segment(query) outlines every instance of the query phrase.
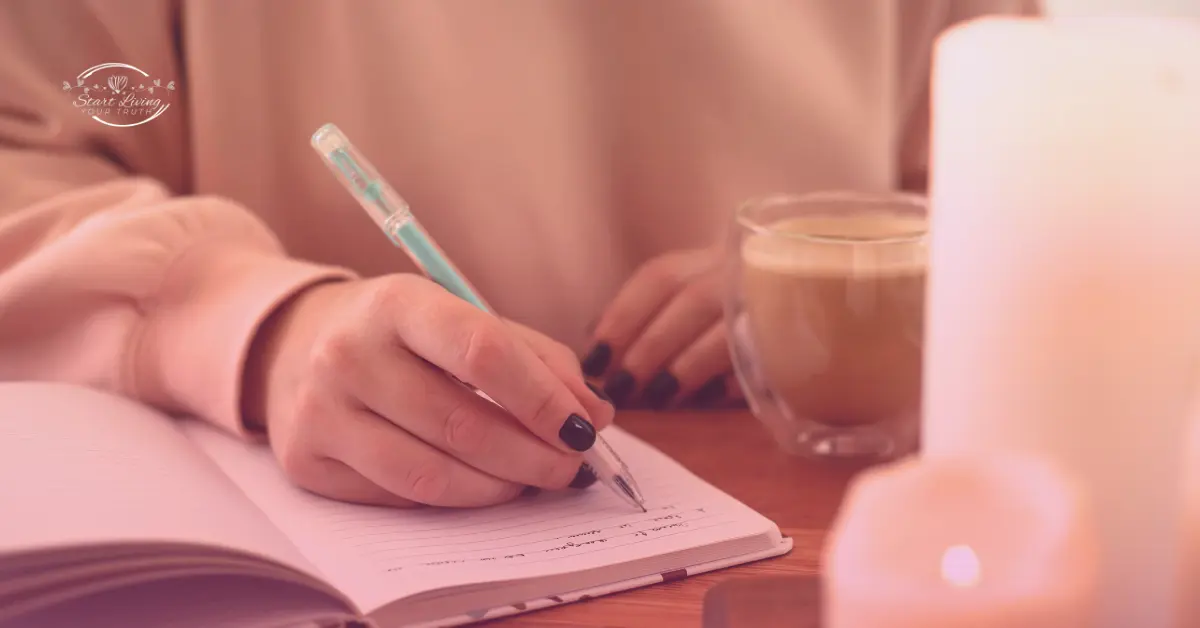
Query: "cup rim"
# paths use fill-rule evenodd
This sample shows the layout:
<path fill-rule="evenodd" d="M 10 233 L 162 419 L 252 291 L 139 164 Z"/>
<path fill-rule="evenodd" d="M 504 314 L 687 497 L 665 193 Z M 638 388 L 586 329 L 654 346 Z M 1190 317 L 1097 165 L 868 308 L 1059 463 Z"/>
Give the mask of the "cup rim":
<path fill-rule="evenodd" d="M 793 205 L 817 202 L 854 202 L 860 205 L 882 205 L 919 209 L 922 215 L 928 216 L 928 197 L 922 194 L 900 191 L 868 192 L 844 190 L 828 190 L 806 193 L 781 193 L 752 197 L 739 204 L 735 210 L 735 220 L 740 226 L 757 235 L 789 239 L 813 243 L 836 245 L 867 246 L 917 243 L 927 238 L 929 232 L 928 223 L 921 230 L 878 238 L 851 238 L 800 233 L 788 233 L 775 231 L 746 215 L 751 209 L 777 205 Z"/>

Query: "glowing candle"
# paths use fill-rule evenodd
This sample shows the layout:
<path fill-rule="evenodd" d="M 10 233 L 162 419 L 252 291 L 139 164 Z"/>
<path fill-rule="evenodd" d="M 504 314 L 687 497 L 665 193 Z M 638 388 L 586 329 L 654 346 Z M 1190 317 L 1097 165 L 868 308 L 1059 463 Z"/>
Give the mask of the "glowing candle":
<path fill-rule="evenodd" d="M 969 459 L 909 460 L 865 473 L 852 485 L 827 544 L 823 570 L 825 580 L 823 609 L 827 628 L 1083 628 L 1092 626 L 1097 552 L 1090 510 L 1083 493 L 1070 479 L 1048 462 L 1030 458 L 996 455 Z"/>
<path fill-rule="evenodd" d="M 1101 551 L 1100 627 L 1173 627 L 1179 566 L 1183 449 L 1200 337 L 1200 23 L 1139 17 L 1054 20 L 985 19 L 956 28 L 938 42 L 934 65 L 930 251 L 922 438 L 925 457 L 1009 449 L 1036 452 L 1061 462 L 1085 487 L 1095 504 Z"/>

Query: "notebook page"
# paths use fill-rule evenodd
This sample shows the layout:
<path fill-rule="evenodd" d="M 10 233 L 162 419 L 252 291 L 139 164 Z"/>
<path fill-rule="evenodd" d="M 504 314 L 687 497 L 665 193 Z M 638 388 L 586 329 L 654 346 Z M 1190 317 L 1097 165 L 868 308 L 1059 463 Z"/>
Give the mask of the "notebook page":
<path fill-rule="evenodd" d="M 774 530 L 773 523 L 699 479 L 660 452 L 615 427 L 605 431 L 605 437 L 629 465 L 647 499 L 648 514 L 635 510 L 598 483 L 589 490 L 548 493 L 485 509 L 393 509 L 353 505 L 326 499 L 292 487 L 280 472 L 268 450 L 250 448 L 204 426 L 194 426 L 188 435 L 227 472 L 325 575 L 330 582 L 348 594 L 366 612 L 407 595 L 449 586 L 553 575 L 683 550 Z"/>
<path fill-rule="evenodd" d="M 176 580 L 147 582 L 98 596 L 87 596 L 42 609 L 3 624 L 3 628 L 89 628 L 110 627 L 199 628 L 299 627 L 341 626 L 350 615 L 344 606 L 331 599 L 312 595 L 311 591 L 290 583 L 248 578 L 198 575 Z"/>
<path fill-rule="evenodd" d="M 42 548 L 91 546 L 116 543 L 180 542 L 232 549 L 269 558 L 314 574 L 306 560 L 214 465 L 188 441 L 169 418 L 130 401 L 83 388 L 41 383 L 2 383 L 0 389 L 0 511 L 0 554 Z"/>

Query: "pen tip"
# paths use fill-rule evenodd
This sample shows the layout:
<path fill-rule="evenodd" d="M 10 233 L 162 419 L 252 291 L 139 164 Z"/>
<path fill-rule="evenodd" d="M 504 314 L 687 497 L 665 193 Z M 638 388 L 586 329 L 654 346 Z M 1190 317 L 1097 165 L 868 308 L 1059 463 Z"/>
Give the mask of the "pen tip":
<path fill-rule="evenodd" d="M 640 496 L 639 492 L 635 491 L 627 481 L 622 477 L 618 475 L 612 479 L 627 501 L 639 507 L 643 513 L 648 512 L 644 504 L 644 499 Z"/>

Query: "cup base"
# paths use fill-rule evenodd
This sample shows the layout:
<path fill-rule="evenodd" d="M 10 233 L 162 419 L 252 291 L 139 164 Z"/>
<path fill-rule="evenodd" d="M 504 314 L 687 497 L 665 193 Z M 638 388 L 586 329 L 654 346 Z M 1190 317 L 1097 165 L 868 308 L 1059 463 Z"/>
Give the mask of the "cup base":
<path fill-rule="evenodd" d="M 818 427 L 797 435 L 795 443 L 799 453 L 808 457 L 824 459 L 887 459 L 893 457 L 899 447 L 891 436 L 873 427 L 851 428 Z"/>
<path fill-rule="evenodd" d="M 900 415 L 869 423 L 835 425 L 797 416 L 771 391 L 758 367 L 746 316 L 731 310 L 727 313 L 729 341 L 734 370 L 751 412 L 779 447 L 787 454 L 822 461 L 840 461 L 871 464 L 884 462 L 914 453 L 920 446 L 920 431 L 919 412 Z"/>

